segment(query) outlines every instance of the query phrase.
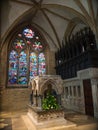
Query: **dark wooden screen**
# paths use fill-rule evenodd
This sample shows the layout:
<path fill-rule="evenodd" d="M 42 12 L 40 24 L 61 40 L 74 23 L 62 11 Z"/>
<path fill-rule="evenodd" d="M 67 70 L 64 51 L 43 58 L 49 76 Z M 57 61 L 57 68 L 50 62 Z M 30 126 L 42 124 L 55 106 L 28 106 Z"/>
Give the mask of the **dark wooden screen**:
<path fill-rule="evenodd" d="M 90 79 L 85 79 L 87 80 L 83 80 L 84 93 L 85 103 L 85 111 L 87 115 L 94 116 L 93 102 L 92 93 L 91 83 Z"/>

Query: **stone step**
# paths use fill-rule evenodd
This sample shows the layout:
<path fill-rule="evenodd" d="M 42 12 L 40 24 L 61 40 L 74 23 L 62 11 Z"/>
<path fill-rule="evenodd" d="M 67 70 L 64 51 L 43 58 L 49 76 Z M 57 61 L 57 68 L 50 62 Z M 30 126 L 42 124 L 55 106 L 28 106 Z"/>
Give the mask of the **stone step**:
<path fill-rule="evenodd" d="M 27 128 L 29 129 L 27 130 L 67 130 L 68 128 L 71 129 L 77 126 L 76 125 L 76 124 L 71 122 L 64 119 L 56 119 L 55 121 L 55 119 L 51 121 L 43 121 L 43 124 L 42 122 L 40 123 L 35 124 L 33 120 L 32 122 L 32 119 L 28 116 L 22 116 L 22 120 L 23 119 L 25 123 Z"/>

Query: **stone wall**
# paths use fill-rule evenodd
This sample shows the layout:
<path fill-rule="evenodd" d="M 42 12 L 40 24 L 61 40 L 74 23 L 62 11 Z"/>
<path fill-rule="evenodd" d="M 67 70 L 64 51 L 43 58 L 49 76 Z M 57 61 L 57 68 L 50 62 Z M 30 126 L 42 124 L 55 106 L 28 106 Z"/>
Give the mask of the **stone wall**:
<path fill-rule="evenodd" d="M 1 90 L 0 100 L 1 98 L 0 103 L 1 111 L 16 111 L 20 110 L 21 111 L 22 110 L 23 111 L 27 110 L 27 105 L 29 104 L 30 98 L 29 100 L 30 96 L 30 90 L 27 88 L 11 88 L 9 89 L 5 89 Z"/>
<path fill-rule="evenodd" d="M 63 84 L 64 92 L 62 99 L 63 105 L 65 108 L 72 109 L 72 110 L 80 112 L 85 114 L 86 113 L 85 110 L 85 102 L 84 93 L 83 84 L 83 80 L 88 79 L 91 81 L 92 96 L 93 100 L 94 116 L 94 117 L 98 118 L 98 69 L 96 68 L 90 68 L 82 70 L 81 70 L 77 72 L 77 76 L 76 78 L 72 78 L 70 79 L 64 80 Z"/>
<path fill-rule="evenodd" d="M 65 108 L 71 109 L 75 111 L 82 112 L 80 113 L 85 113 L 85 109 L 84 98 L 83 90 L 82 83 L 80 80 L 81 79 L 75 78 L 71 78 L 73 79 L 65 80 L 64 79 L 63 85 L 64 89 L 63 93 L 64 91 L 64 95 L 62 99 L 63 105 Z"/>
<path fill-rule="evenodd" d="M 0 78 L 0 109 L 3 111 L 9 111 L 22 110 L 26 110 L 27 108 L 27 104 L 29 103 L 30 99 L 29 100 L 30 96 L 30 90 L 27 88 L 21 88 L 21 85 L 20 88 L 8 88 L 7 81 L 7 74 L 8 76 L 7 71 L 8 67 L 7 52 L 8 52 L 7 50 L 7 46 L 4 46 L 2 49 L 1 57 L 0 72 L 1 77 Z M 50 74 L 55 74 L 55 67 L 54 69 L 55 63 L 54 56 L 54 52 L 50 51 L 48 47 L 45 52 L 46 60 L 46 65 L 47 69 L 46 67 L 47 71 L 46 69 L 47 72 L 45 73 Z"/>

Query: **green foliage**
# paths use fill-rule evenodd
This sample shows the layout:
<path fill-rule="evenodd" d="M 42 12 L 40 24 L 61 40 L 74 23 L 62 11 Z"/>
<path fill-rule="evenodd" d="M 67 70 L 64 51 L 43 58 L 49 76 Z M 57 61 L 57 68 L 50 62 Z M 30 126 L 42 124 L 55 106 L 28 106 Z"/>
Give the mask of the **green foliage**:
<path fill-rule="evenodd" d="M 56 98 L 52 95 L 48 93 L 45 99 L 42 100 L 42 109 L 45 110 L 55 109 L 59 109 L 59 104 L 58 106 Z"/>

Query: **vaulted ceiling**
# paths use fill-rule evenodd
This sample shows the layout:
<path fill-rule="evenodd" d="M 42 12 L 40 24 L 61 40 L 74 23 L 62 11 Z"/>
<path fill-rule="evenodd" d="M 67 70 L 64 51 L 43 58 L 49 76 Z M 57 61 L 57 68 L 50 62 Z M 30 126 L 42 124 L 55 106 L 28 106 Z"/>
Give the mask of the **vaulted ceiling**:
<path fill-rule="evenodd" d="M 90 26 L 91 28 L 98 37 L 98 5 L 97 0 L 7 0 L 9 1 L 3 0 L 2 5 L 2 12 L 1 19 L 2 17 L 1 24 L 1 30 L 3 45 L 4 40 L 12 30 L 19 25 L 23 23 L 29 23 L 36 27 L 44 36 L 47 40 L 47 42 L 52 50 L 53 49 L 61 48 L 59 47 L 62 46 L 62 40 L 66 37 L 70 36 L 85 26 Z M 6 37 L 5 35 L 6 33 Z"/>

